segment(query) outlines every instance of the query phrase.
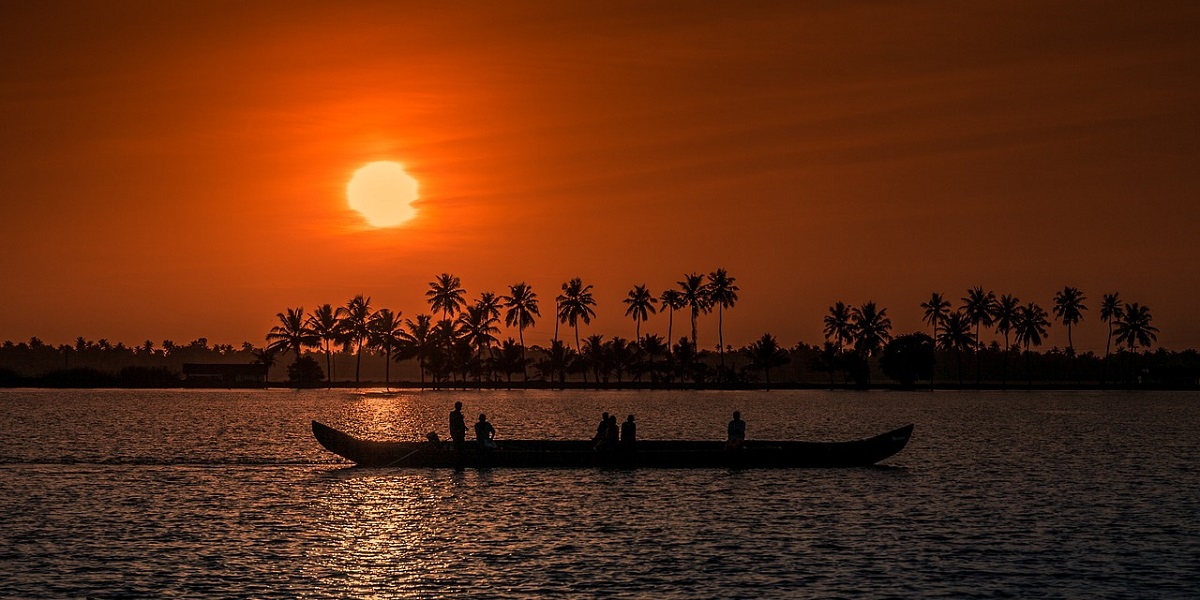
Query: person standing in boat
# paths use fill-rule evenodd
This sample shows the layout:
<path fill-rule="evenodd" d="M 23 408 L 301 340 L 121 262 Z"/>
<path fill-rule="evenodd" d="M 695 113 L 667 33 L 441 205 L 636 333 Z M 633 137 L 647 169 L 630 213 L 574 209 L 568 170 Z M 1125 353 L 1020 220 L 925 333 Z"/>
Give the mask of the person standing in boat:
<path fill-rule="evenodd" d="M 492 424 L 487 421 L 486 414 L 481 413 L 475 427 L 475 432 L 479 445 L 485 450 L 491 450 L 497 447 L 494 440 L 496 432 Z"/>
<path fill-rule="evenodd" d="M 726 449 L 736 450 L 741 448 L 746 438 L 746 423 L 741 418 L 739 411 L 733 411 L 733 418 L 729 423 L 727 429 L 727 440 Z"/>
<path fill-rule="evenodd" d="M 628 450 L 632 450 L 636 441 L 636 425 L 634 415 L 630 414 L 622 425 L 620 431 L 620 443 L 623 449 Z"/>
<path fill-rule="evenodd" d="M 464 447 L 467 430 L 464 417 L 462 413 L 462 402 L 455 402 L 454 409 L 449 416 L 449 423 L 450 433 L 456 450 L 460 450 Z"/>

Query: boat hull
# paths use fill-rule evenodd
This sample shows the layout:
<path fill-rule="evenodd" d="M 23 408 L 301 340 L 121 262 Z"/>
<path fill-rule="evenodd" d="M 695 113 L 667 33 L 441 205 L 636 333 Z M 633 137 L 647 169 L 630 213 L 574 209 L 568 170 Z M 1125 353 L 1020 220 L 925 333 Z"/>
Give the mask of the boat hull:
<path fill-rule="evenodd" d="M 497 449 L 485 451 L 473 442 L 468 442 L 462 450 L 456 450 L 450 442 L 388 442 L 363 440 L 313 420 L 312 427 L 315 437 L 326 449 L 360 466 L 368 467 L 451 468 L 483 467 L 512 468 L 777 468 L 856 467 L 873 465 L 901 451 L 911 438 L 913 428 L 911 424 L 877 436 L 861 440 L 838 442 L 748 441 L 741 450 L 726 450 L 722 441 L 638 441 L 632 449 L 595 450 L 591 441 L 551 440 L 501 440 Z"/>

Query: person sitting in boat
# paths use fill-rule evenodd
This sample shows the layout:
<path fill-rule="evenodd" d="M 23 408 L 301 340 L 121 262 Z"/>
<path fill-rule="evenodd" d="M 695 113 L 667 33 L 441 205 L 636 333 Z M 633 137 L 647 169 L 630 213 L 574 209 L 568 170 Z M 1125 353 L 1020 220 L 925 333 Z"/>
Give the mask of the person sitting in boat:
<path fill-rule="evenodd" d="M 605 451 L 615 449 L 618 443 L 619 437 L 619 429 L 616 418 L 605 412 L 599 425 L 598 424 L 596 436 L 592 440 L 596 442 L 594 449 L 598 451 Z"/>
<path fill-rule="evenodd" d="M 746 437 L 746 423 L 741 418 L 739 411 L 733 411 L 733 419 L 729 422 L 727 430 L 728 435 L 727 440 L 726 449 L 736 450 L 742 447 Z"/>
<path fill-rule="evenodd" d="M 475 427 L 475 432 L 479 445 L 485 450 L 491 450 L 496 448 L 497 446 L 494 440 L 496 433 L 495 429 L 487 420 L 486 414 L 481 413 Z"/>
<path fill-rule="evenodd" d="M 623 448 L 627 450 L 632 450 L 636 440 L 636 425 L 634 415 L 630 414 L 622 425 L 620 431 L 620 443 Z"/>
<path fill-rule="evenodd" d="M 596 433 L 592 440 L 593 442 L 600 443 L 606 440 L 607 436 L 607 430 L 609 426 L 609 413 L 603 411 L 602 418 L 597 427 Z"/>
<path fill-rule="evenodd" d="M 450 433 L 456 450 L 461 450 L 464 446 L 467 429 L 462 411 L 462 402 L 455 402 L 454 409 L 449 416 L 449 423 Z"/>

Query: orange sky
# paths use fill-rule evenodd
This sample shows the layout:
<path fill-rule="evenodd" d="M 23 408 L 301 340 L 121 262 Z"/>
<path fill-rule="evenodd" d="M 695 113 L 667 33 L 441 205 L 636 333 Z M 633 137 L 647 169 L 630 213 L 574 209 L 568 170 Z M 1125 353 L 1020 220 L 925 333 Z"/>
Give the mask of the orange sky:
<path fill-rule="evenodd" d="M 633 336 L 620 299 L 637 282 L 659 292 L 688 272 L 725 267 L 738 279 L 742 300 L 726 318 L 726 341 L 739 346 L 769 330 L 785 344 L 820 341 L 821 316 L 831 302 L 876 300 L 888 308 L 898 333 L 921 329 L 918 304 L 935 289 L 957 298 L 973 284 L 1049 306 L 1054 291 L 1069 283 L 1085 290 L 1092 308 L 1074 339 L 1079 347 L 1104 349 L 1097 301 L 1107 291 L 1150 306 L 1167 348 L 1200 346 L 1194 306 L 1200 274 L 1200 207 L 1200 5 L 1193 2 L 817 3 L 477 2 L 159 2 L 10 2 L 0 23 L 0 277 L 0 339 L 69 342 L 79 335 L 135 344 L 145 340 L 259 342 L 283 307 L 344 302 L 360 291 L 409 317 L 423 311 L 426 283 L 443 270 L 459 275 L 472 296 L 525 279 L 550 307 L 561 283 L 576 275 L 595 285 L 598 317 L 589 332 Z M 354 169 L 371 160 L 402 161 L 421 183 L 420 217 L 401 229 L 371 230 L 346 205 L 343 189 Z M 701 346 L 715 344 L 715 316 L 701 322 Z M 549 317 L 526 340 L 544 344 L 554 332 Z M 1047 343 L 1065 345 L 1065 331 L 1057 327 Z M 665 335 L 665 318 L 648 326 Z"/>

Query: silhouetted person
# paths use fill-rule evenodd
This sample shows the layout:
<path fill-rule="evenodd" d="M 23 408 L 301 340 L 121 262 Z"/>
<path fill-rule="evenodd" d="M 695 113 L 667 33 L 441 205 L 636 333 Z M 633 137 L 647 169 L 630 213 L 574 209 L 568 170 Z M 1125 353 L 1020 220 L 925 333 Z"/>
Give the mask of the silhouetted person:
<path fill-rule="evenodd" d="M 619 441 L 619 435 L 620 429 L 618 423 L 617 418 L 615 415 L 608 417 L 606 430 L 605 431 L 605 440 L 610 446 L 615 447 Z"/>
<path fill-rule="evenodd" d="M 741 419 L 739 411 L 733 411 L 733 419 L 728 423 L 727 434 L 728 434 L 726 448 L 729 449 L 740 449 L 745 441 L 746 435 L 746 423 Z"/>
<path fill-rule="evenodd" d="M 596 433 L 592 441 L 599 443 L 605 441 L 607 428 L 609 423 L 609 413 L 603 411 L 601 420 L 597 427 Z"/>
<path fill-rule="evenodd" d="M 464 446 L 467 429 L 462 411 L 462 402 L 456 402 L 453 410 L 449 416 L 449 423 L 450 433 L 456 450 L 461 450 Z"/>
<path fill-rule="evenodd" d="M 628 415 L 627 419 L 622 425 L 620 431 L 620 442 L 622 446 L 627 449 L 632 449 L 636 440 L 636 424 L 634 419 L 634 415 Z"/>
<path fill-rule="evenodd" d="M 493 426 L 487 421 L 486 414 L 481 413 L 477 422 L 474 427 L 477 441 L 481 447 L 486 450 L 496 449 L 496 444 L 494 440 L 496 432 Z"/>

